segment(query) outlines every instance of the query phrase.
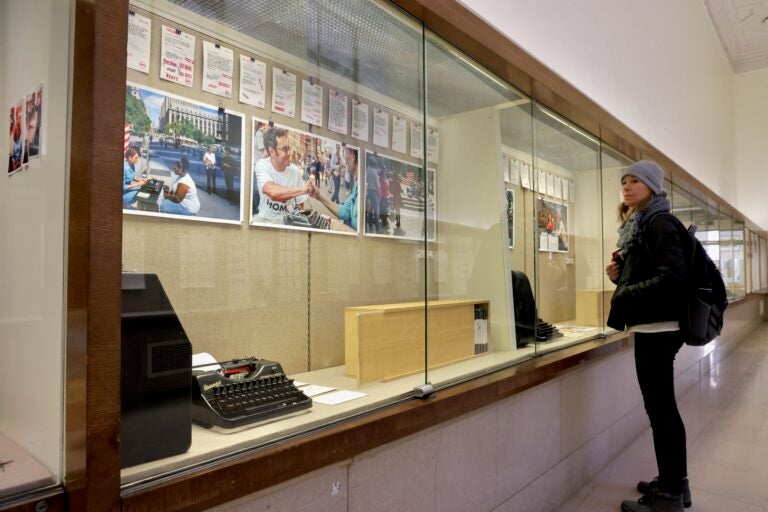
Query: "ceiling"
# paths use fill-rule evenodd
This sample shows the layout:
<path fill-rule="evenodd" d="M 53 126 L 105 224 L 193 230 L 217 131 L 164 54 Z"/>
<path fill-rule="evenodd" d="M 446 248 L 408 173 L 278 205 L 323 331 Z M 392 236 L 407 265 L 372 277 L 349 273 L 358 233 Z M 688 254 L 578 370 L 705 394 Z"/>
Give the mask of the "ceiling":
<path fill-rule="evenodd" d="M 704 0 L 711 19 L 729 58 L 733 69 L 737 73 L 768 67 L 768 0 Z"/>

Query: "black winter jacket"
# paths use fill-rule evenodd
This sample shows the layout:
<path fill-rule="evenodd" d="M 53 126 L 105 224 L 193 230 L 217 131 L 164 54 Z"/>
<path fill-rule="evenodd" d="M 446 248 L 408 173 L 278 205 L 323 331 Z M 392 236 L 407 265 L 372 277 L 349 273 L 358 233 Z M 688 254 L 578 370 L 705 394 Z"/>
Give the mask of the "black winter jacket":
<path fill-rule="evenodd" d="M 685 305 L 685 266 L 683 244 L 675 220 L 666 215 L 654 215 L 646 226 L 642 236 L 643 242 L 632 247 L 625 256 L 616 289 L 611 300 L 611 308 L 607 324 L 614 329 L 621 330 L 635 325 L 663 321 L 679 321 Z"/>

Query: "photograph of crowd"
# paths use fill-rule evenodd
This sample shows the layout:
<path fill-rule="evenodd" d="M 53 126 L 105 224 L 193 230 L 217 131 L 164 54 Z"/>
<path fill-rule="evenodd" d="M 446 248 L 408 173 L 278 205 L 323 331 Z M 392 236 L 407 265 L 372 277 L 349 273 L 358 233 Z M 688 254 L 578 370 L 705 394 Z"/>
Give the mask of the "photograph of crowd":
<path fill-rule="evenodd" d="M 568 252 L 568 232 L 567 228 L 568 216 L 568 205 L 552 202 L 539 197 L 537 208 L 539 247 L 539 251 L 558 252 Z"/>
<path fill-rule="evenodd" d="M 358 232 L 359 207 L 358 202 L 359 149 L 331 139 L 277 125 L 267 121 L 254 118 L 252 122 L 253 132 L 252 150 L 253 154 L 251 224 L 295 229 L 316 230 L 353 234 Z"/>
<path fill-rule="evenodd" d="M 435 187 L 436 173 L 434 169 L 428 169 L 426 177 L 422 167 L 389 157 L 366 151 L 365 174 L 365 187 L 366 191 L 363 204 L 365 223 L 364 234 L 413 239 L 423 239 L 426 235 L 429 240 L 435 240 L 435 218 L 436 214 Z"/>
<path fill-rule="evenodd" d="M 231 223 L 242 223 L 242 145 L 244 116 L 191 100 L 141 86 L 128 83 L 126 89 L 126 110 L 125 115 L 126 139 L 123 179 L 123 208 L 126 213 L 190 218 Z"/>

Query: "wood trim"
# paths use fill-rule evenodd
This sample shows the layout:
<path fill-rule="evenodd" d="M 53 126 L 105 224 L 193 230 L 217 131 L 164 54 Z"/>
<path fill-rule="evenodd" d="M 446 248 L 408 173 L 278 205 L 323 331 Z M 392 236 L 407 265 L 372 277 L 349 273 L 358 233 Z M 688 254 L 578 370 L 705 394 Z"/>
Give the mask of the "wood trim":
<path fill-rule="evenodd" d="M 72 82 L 67 289 L 67 317 L 65 482 L 68 492 L 69 508 L 73 510 L 119 510 L 120 475 L 119 431 L 120 411 L 120 292 L 122 209 L 121 187 L 117 178 L 122 162 L 123 125 L 115 120 L 123 115 L 126 70 L 124 57 L 127 40 L 127 0 L 100 2 L 93 0 L 76 0 L 74 10 L 74 46 Z"/>
<path fill-rule="evenodd" d="M 177 511 L 202 511 L 327 466 L 347 460 L 354 456 L 490 405 L 565 374 L 584 365 L 632 348 L 633 343 L 627 334 L 619 334 L 611 338 L 591 341 L 537 358 L 438 392 L 424 400 L 412 400 L 323 430 L 304 438 L 299 438 L 247 455 L 234 458 L 212 467 L 184 475 L 167 482 L 125 493 L 122 502 L 124 512 Z"/>

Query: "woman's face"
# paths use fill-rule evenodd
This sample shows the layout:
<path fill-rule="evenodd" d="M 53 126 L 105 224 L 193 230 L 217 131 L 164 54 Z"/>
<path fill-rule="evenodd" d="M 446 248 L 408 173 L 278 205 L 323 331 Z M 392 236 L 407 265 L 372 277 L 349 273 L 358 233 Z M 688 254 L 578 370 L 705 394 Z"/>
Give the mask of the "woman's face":
<path fill-rule="evenodd" d="M 625 205 L 631 208 L 636 206 L 652 195 L 651 189 L 643 182 L 633 175 L 627 175 L 622 178 L 622 189 L 623 201 Z"/>
<path fill-rule="evenodd" d="M 355 155 L 353 151 L 349 150 L 345 150 L 344 156 L 347 169 L 348 169 L 354 178 L 357 174 L 357 168 Z"/>

